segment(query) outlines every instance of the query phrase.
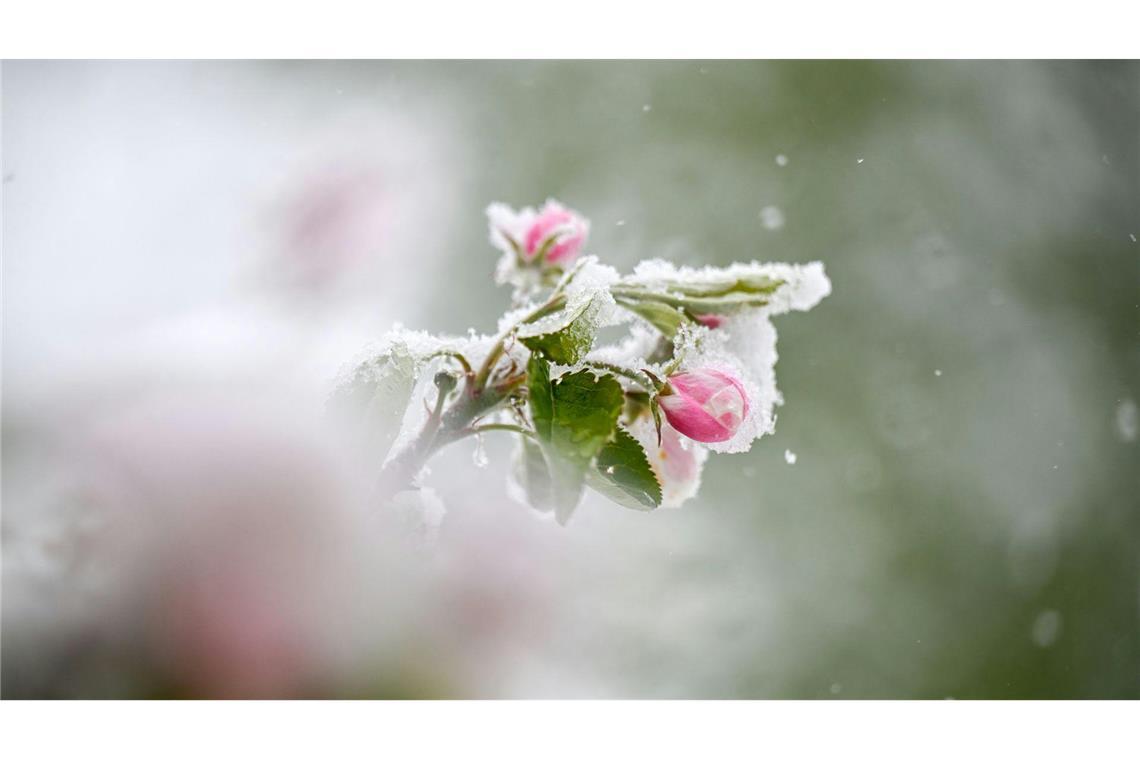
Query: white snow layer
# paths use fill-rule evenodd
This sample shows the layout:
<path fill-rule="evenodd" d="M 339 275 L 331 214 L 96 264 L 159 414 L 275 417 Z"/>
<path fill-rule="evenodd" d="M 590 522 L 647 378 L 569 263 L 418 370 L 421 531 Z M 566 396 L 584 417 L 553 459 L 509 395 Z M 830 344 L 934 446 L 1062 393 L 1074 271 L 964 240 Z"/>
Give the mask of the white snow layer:
<path fill-rule="evenodd" d="M 730 453 L 747 452 L 755 439 L 775 431 L 775 408 L 784 402 L 776 384 L 775 367 L 778 357 L 776 348 L 777 332 L 769 317 L 791 311 L 809 311 L 832 291 L 821 261 L 804 264 L 734 264 L 724 268 L 709 267 L 701 268 L 677 267 L 666 261 L 656 259 L 642 262 L 624 282 L 667 292 L 670 283 L 714 284 L 744 277 L 764 276 L 785 282 L 771 297 L 768 304 L 727 317 L 719 328 L 694 327 L 678 341 L 682 370 L 709 367 L 729 370 L 740 378 L 749 400 L 749 411 L 735 435 L 727 441 L 702 445 L 713 451 Z M 631 367 L 661 368 L 646 364 L 645 358 L 657 340 L 643 327 L 620 345 L 595 351 L 592 357 Z"/>

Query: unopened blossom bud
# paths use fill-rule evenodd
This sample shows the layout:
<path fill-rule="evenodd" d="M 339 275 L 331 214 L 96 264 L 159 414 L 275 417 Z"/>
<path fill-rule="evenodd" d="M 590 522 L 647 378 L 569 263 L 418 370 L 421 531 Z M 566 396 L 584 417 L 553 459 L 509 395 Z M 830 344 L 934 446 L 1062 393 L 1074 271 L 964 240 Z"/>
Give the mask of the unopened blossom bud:
<path fill-rule="evenodd" d="M 533 262 L 541 256 L 544 262 L 552 265 L 565 266 L 579 255 L 588 235 L 589 223 L 584 217 L 554 200 L 548 200 L 538 212 L 530 206 L 517 212 L 502 204 L 492 204 L 487 211 L 491 227 L 491 240 L 500 250 L 509 251 L 514 250 L 525 262 Z"/>
<path fill-rule="evenodd" d="M 588 222 L 578 214 L 564 207 L 556 201 L 550 200 L 542 208 L 527 231 L 523 243 L 526 259 L 532 259 L 546 248 L 545 260 L 551 264 L 565 264 L 577 257 L 588 235 Z"/>
<path fill-rule="evenodd" d="M 732 374 L 724 370 L 705 368 L 678 373 L 670 377 L 659 399 L 659 405 L 669 422 L 677 431 L 694 440 L 707 443 L 721 442 L 730 439 L 736 432 L 749 410 L 749 401 L 741 382 Z"/>
<path fill-rule="evenodd" d="M 697 322 L 711 329 L 715 329 L 719 327 L 724 323 L 725 319 L 723 316 L 712 314 L 702 314 L 695 317 Z"/>

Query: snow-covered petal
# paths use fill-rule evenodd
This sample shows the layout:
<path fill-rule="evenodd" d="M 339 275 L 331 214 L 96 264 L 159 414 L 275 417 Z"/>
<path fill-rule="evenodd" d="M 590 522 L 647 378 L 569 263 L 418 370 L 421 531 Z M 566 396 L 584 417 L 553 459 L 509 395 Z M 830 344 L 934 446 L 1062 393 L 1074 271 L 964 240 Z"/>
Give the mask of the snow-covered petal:
<path fill-rule="evenodd" d="M 647 459 L 662 488 L 662 507 L 678 507 L 697 494 L 700 486 L 702 470 L 709 453 L 707 449 L 685 438 L 666 421 L 662 422 L 660 447 L 658 443 L 655 427 L 650 419 L 643 417 L 630 427 L 630 431 L 646 450 Z"/>

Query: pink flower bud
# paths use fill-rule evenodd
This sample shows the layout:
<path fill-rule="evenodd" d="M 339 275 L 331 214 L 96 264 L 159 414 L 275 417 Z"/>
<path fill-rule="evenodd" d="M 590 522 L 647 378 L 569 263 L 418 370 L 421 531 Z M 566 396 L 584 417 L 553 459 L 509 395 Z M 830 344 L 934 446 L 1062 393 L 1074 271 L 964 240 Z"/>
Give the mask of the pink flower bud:
<path fill-rule="evenodd" d="M 705 314 L 703 315 L 697 315 L 695 318 L 697 322 L 711 329 L 715 329 L 721 326 L 724 322 L 725 318 L 719 315 L 711 314 Z"/>
<path fill-rule="evenodd" d="M 544 260 L 551 264 L 564 264 L 573 260 L 579 253 L 587 238 L 589 226 L 589 222 L 575 212 L 564 207 L 556 201 L 548 200 L 539 212 L 526 231 L 522 242 L 526 258 L 533 259 L 544 247 L 549 246 Z"/>
<path fill-rule="evenodd" d="M 500 262 L 499 281 L 519 284 L 515 279 L 517 263 L 530 264 L 536 263 L 545 250 L 541 263 L 563 268 L 578 256 L 586 241 L 589 230 L 589 221 L 576 212 L 563 206 L 551 198 L 537 211 L 532 207 L 526 207 L 517 211 L 502 203 L 492 203 L 487 209 L 491 243 L 506 255 Z"/>
<path fill-rule="evenodd" d="M 697 441 L 708 443 L 721 442 L 730 439 L 736 432 L 749 410 L 749 403 L 742 384 L 734 375 L 722 370 L 705 368 L 679 373 L 670 377 L 665 391 L 659 397 L 660 407 L 671 425 L 684 435 Z"/>

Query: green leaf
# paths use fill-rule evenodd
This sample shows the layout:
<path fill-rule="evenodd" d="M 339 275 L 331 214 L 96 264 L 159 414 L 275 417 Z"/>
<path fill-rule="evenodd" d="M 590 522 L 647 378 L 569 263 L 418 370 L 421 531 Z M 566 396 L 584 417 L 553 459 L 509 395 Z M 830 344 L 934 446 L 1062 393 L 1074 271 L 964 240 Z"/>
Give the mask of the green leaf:
<path fill-rule="evenodd" d="M 527 375 L 528 397 L 532 420 L 539 441 L 550 441 L 554 415 L 553 406 L 553 390 L 551 384 L 549 372 L 549 364 L 533 353 L 528 361 Z"/>
<path fill-rule="evenodd" d="M 620 305 L 647 320 L 668 338 L 674 338 L 681 325 L 688 323 L 690 324 L 694 321 L 680 308 L 657 302 L 640 300 L 624 296 L 618 296 L 614 299 Z"/>
<path fill-rule="evenodd" d="M 556 518 L 564 525 L 579 502 L 586 476 L 596 457 L 613 435 L 624 401 L 621 384 L 611 375 L 582 370 L 550 380 L 548 361 L 533 352 L 528 365 L 528 395 L 532 419 L 539 444 L 550 467 Z"/>
<path fill-rule="evenodd" d="M 328 402 L 328 410 L 347 422 L 359 432 L 374 461 L 383 461 L 397 435 L 414 388 L 418 361 L 404 343 L 396 343 L 383 353 L 358 365 L 335 389 Z"/>
<path fill-rule="evenodd" d="M 667 320 L 663 327 L 647 315 L 642 314 L 667 335 L 675 334 L 677 327 L 673 325 L 671 334 L 666 328 L 673 322 L 667 315 L 666 309 L 683 310 L 690 315 L 718 314 L 732 314 L 745 309 L 766 305 L 770 295 L 783 285 L 784 281 L 757 275 L 753 276 L 727 277 L 715 282 L 697 283 L 668 280 L 647 285 L 642 283 L 617 286 L 612 291 L 615 299 L 624 306 L 639 313 L 638 309 L 651 313 L 659 319 Z"/>
<path fill-rule="evenodd" d="M 666 284 L 666 288 L 673 292 L 688 296 L 699 297 L 718 297 L 733 294 L 773 294 L 785 281 L 762 275 L 745 275 L 737 277 L 725 277 L 722 281 L 714 282 L 671 282 Z"/>
<path fill-rule="evenodd" d="M 661 487 L 649 464 L 644 448 L 630 433 L 619 427 L 612 441 L 607 442 L 598 455 L 594 469 L 589 472 L 588 481 L 590 486 L 620 505 L 637 510 L 651 510 L 660 505 L 662 497 Z"/>
<path fill-rule="evenodd" d="M 581 360 L 593 346 L 597 330 L 592 297 L 586 297 L 569 304 L 559 311 L 540 320 L 520 327 L 517 337 L 529 349 L 558 364 L 571 365 Z"/>
<path fill-rule="evenodd" d="M 554 508 L 554 498 L 552 476 L 541 447 L 533 440 L 524 436 L 519 436 L 520 445 L 515 455 L 514 464 L 514 480 L 523 491 L 529 504 L 536 509 L 543 512 L 551 512 Z"/>

